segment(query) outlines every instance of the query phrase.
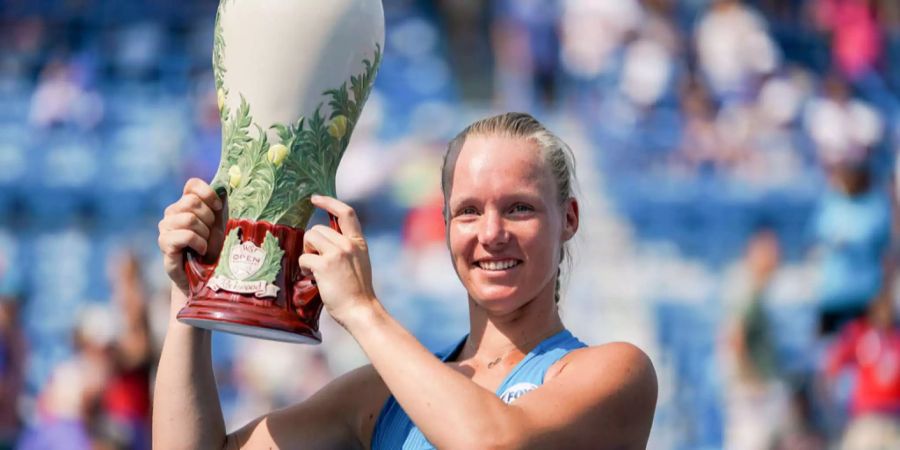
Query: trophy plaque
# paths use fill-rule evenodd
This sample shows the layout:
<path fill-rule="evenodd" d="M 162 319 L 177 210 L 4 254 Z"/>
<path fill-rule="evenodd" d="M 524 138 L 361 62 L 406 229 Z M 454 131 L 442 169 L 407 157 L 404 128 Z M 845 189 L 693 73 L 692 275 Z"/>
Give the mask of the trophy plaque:
<path fill-rule="evenodd" d="M 179 321 L 198 327 L 273 340 L 304 343 L 321 343 L 318 320 L 323 306 L 314 282 L 301 274 L 297 262 L 303 247 L 303 235 L 313 211 L 309 198 L 313 194 L 335 195 L 335 173 L 370 91 L 379 66 L 384 37 L 384 18 L 381 0 L 220 0 L 216 16 L 212 62 L 222 129 L 222 150 L 220 164 L 210 186 L 226 200 L 227 218 L 223 248 L 218 256 L 202 259 L 188 252 L 184 265 L 191 289 L 187 305 L 178 312 Z"/>

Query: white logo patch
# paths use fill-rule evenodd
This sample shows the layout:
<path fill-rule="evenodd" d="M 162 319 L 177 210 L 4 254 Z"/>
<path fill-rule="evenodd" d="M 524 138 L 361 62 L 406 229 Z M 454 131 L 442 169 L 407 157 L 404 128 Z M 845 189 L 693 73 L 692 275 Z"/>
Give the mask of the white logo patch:
<path fill-rule="evenodd" d="M 500 398 L 505 404 L 510 404 L 523 395 L 533 390 L 537 389 L 538 386 L 532 383 L 525 382 L 521 382 L 507 388 L 500 396 Z"/>
<path fill-rule="evenodd" d="M 239 280 L 244 280 L 258 272 L 263 265 L 267 252 L 250 241 L 247 241 L 242 244 L 232 247 L 229 257 L 230 257 L 229 264 L 232 274 Z"/>

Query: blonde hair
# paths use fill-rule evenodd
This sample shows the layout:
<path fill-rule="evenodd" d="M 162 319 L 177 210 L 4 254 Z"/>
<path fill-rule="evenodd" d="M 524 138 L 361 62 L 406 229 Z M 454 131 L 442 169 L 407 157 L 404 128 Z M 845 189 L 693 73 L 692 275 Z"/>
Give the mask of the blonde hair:
<path fill-rule="evenodd" d="M 480 120 L 473 123 L 460 132 L 449 144 L 443 159 L 441 183 L 444 200 L 443 212 L 446 223 L 450 220 L 449 199 L 456 162 L 468 136 L 493 136 L 523 139 L 535 143 L 555 182 L 558 203 L 562 205 L 566 200 L 573 197 L 573 188 L 575 184 L 575 158 L 569 146 L 530 114 L 517 112 L 509 112 Z M 560 263 L 570 262 L 570 254 L 566 243 L 561 248 Z M 555 293 L 556 303 L 560 298 L 560 278 L 562 271 L 558 268 Z"/>

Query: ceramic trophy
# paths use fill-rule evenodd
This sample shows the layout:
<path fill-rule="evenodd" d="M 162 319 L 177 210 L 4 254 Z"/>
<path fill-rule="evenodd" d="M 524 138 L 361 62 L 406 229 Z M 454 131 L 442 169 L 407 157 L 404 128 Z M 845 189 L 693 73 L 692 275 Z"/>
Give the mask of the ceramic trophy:
<path fill-rule="evenodd" d="M 323 305 L 313 282 L 302 275 L 296 262 L 302 251 L 303 234 L 313 211 L 309 198 L 314 192 L 334 196 L 336 171 L 370 91 L 380 62 L 384 36 L 384 20 L 381 0 L 220 0 L 214 30 L 213 67 L 222 127 L 222 151 L 220 165 L 210 185 L 226 200 L 227 217 L 224 245 L 217 259 L 188 254 L 184 263 L 190 286 L 189 302 L 178 314 L 178 320 L 198 327 L 287 342 L 321 343 L 318 320 Z"/>

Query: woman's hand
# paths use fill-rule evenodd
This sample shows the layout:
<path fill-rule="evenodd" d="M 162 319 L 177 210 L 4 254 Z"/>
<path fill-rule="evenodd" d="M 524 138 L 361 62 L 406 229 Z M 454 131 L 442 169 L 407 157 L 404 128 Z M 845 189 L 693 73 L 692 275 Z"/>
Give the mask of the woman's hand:
<path fill-rule="evenodd" d="M 190 248 L 200 255 L 217 255 L 224 241 L 223 214 L 223 203 L 210 186 L 200 179 L 192 178 L 185 184 L 182 197 L 177 201 L 165 209 L 164 217 L 158 224 L 159 234 L 158 243 L 164 258 L 164 269 L 175 285 L 186 297 L 189 293 L 189 287 L 183 264 L 184 250 Z"/>
<path fill-rule="evenodd" d="M 371 267 L 366 242 L 361 231 L 361 227 L 354 210 L 346 204 L 331 197 L 314 195 L 311 199 L 313 205 L 330 213 L 337 218 L 341 233 L 322 225 L 317 225 L 304 232 L 304 254 L 299 257 L 299 265 L 304 273 L 313 275 L 323 302 L 330 315 L 344 327 L 351 314 L 377 304 L 371 280 Z"/>

